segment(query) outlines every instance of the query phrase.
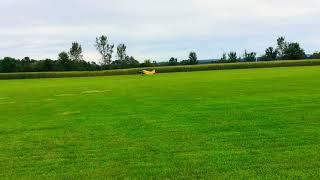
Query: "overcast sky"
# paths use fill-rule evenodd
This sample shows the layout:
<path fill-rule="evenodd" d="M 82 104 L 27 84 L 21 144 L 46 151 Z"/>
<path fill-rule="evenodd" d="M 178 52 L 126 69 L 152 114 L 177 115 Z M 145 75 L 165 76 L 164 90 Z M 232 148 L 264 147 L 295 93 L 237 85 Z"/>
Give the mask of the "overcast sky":
<path fill-rule="evenodd" d="M 99 56 L 94 47 L 95 37 L 105 33 L 113 44 L 126 43 L 128 54 L 137 58 L 141 61 L 148 58 L 159 61 L 164 61 L 173 56 L 182 59 L 187 58 L 188 52 L 197 51 L 199 59 L 219 58 L 223 52 L 236 51 L 241 55 L 245 49 L 261 54 L 267 46 L 275 46 L 275 39 L 282 35 L 286 37 L 288 41 L 299 41 L 308 54 L 320 49 L 320 0 L 190 0 L 0 0 L 0 57 L 9 56 L 20 58 L 27 56 L 36 59 L 49 58 L 56 59 L 59 52 L 69 49 L 73 41 L 77 41 L 82 44 L 85 58 L 89 60 L 98 60 Z"/>

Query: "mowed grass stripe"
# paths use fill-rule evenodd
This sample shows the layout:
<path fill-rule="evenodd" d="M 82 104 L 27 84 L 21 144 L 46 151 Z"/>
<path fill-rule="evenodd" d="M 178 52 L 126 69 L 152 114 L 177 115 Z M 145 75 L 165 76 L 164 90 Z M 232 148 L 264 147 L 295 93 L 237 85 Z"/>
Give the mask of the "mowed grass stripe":
<path fill-rule="evenodd" d="M 319 82 L 320 66 L 311 67 L 301 67 L 212 71 L 160 74 L 153 76 L 130 75 L 126 76 L 51 79 L 3 80 L 0 87 L 0 103 L 15 102 L 14 104 L 0 104 L 0 177 L 12 179 L 19 178 L 119 178 L 231 178 L 319 178 L 320 158 L 319 152 L 320 132 L 320 86 Z M 73 96 L 56 96 L 70 94 Z"/>

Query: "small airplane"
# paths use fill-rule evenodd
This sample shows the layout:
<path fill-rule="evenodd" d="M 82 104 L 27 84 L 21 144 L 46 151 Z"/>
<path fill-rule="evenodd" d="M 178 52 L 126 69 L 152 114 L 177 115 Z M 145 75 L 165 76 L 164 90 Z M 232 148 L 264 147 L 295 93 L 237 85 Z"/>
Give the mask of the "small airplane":
<path fill-rule="evenodd" d="M 139 73 L 146 75 L 151 75 L 156 74 L 156 71 L 154 70 L 151 71 L 143 70 Z"/>

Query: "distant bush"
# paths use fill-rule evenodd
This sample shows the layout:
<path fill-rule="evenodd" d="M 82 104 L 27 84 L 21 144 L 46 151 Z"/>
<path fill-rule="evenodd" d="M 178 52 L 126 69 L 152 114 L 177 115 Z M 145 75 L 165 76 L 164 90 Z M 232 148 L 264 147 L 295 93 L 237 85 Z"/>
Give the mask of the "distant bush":
<path fill-rule="evenodd" d="M 288 60 L 284 61 L 275 61 L 253 62 L 231 63 L 214 64 L 198 65 L 172 66 L 152 67 L 144 68 L 122 69 L 115 70 L 95 71 L 88 71 L 54 72 L 42 72 L 20 73 L 0 73 L 0 79 L 21 79 L 44 78 L 54 78 L 75 77 L 79 77 L 102 76 L 125 75 L 133 74 L 137 74 L 143 69 L 147 70 L 151 70 L 155 69 L 159 73 L 181 72 L 200 71 L 214 70 L 235 69 L 262 68 L 279 67 L 302 66 L 311 66 L 320 65 L 320 60 Z"/>
<path fill-rule="evenodd" d="M 311 59 L 320 59 L 320 52 L 316 52 L 311 55 Z"/>

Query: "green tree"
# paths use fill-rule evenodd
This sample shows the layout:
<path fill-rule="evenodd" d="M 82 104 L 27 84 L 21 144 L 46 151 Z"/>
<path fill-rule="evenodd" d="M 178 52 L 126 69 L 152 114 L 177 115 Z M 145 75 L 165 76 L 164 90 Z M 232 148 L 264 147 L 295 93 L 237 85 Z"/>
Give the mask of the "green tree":
<path fill-rule="evenodd" d="M 54 61 L 53 61 L 50 59 L 44 59 L 46 60 L 41 60 L 37 62 L 36 67 L 37 71 L 44 71 L 44 72 L 56 70 L 54 68 Z"/>
<path fill-rule="evenodd" d="M 238 60 L 237 53 L 235 52 L 230 52 L 228 55 L 228 61 L 233 62 L 237 62 Z"/>
<path fill-rule="evenodd" d="M 29 72 L 33 71 L 32 64 L 32 63 L 36 61 L 32 60 L 28 57 L 24 57 L 20 62 L 20 71 L 25 72 Z"/>
<path fill-rule="evenodd" d="M 135 60 L 135 58 L 131 56 L 128 56 L 126 52 L 127 46 L 126 48 L 125 44 L 119 44 L 117 47 L 117 55 L 118 59 L 111 63 L 113 64 L 112 68 L 124 68 L 139 67 L 140 65 L 139 61 Z"/>
<path fill-rule="evenodd" d="M 310 58 L 313 59 L 320 59 L 320 52 L 316 52 L 312 54 Z"/>
<path fill-rule="evenodd" d="M 228 60 L 227 59 L 226 53 L 223 53 L 222 57 L 221 57 L 220 61 L 224 62 Z"/>
<path fill-rule="evenodd" d="M 254 52 L 247 52 L 247 50 L 245 50 L 245 52 L 243 60 L 245 61 L 252 62 L 257 60 L 256 55 L 256 53 Z"/>
<path fill-rule="evenodd" d="M 198 64 L 198 62 L 197 58 L 198 60 L 197 55 L 196 53 L 192 51 L 192 52 L 189 53 L 189 60 L 188 58 L 190 65 Z"/>
<path fill-rule="evenodd" d="M 72 46 L 69 51 L 68 53 L 69 55 L 70 60 L 75 61 L 79 61 L 83 60 L 82 49 L 81 45 L 77 42 L 73 42 L 72 45 Z"/>
<path fill-rule="evenodd" d="M 188 60 L 183 60 L 179 63 L 182 65 L 189 65 L 190 63 L 190 61 Z"/>
<path fill-rule="evenodd" d="M 293 60 L 304 59 L 306 56 L 305 51 L 301 48 L 299 43 L 288 43 L 283 53 L 283 57 L 284 59 Z"/>
<path fill-rule="evenodd" d="M 274 47 L 268 47 L 265 51 L 265 60 L 272 61 L 270 60 L 275 60 L 277 59 L 278 51 L 279 50 L 272 48 Z"/>
<path fill-rule="evenodd" d="M 288 43 L 286 42 L 285 37 L 279 37 L 277 40 L 277 49 L 279 57 L 281 60 L 284 56 L 284 53 L 286 52 L 284 52 L 287 47 Z"/>
<path fill-rule="evenodd" d="M 18 67 L 17 65 L 18 63 L 16 59 L 9 57 L 5 57 L 4 59 L 0 61 L 0 68 L 1 72 L 16 72 L 18 71 Z"/>
<path fill-rule="evenodd" d="M 127 56 L 126 57 L 126 58 L 129 63 L 130 67 L 139 67 L 140 65 L 139 61 L 137 61 L 134 57 L 130 56 L 131 57 Z"/>
<path fill-rule="evenodd" d="M 178 62 L 177 58 L 171 57 L 168 64 L 171 66 L 177 65 L 178 63 Z"/>
<path fill-rule="evenodd" d="M 117 48 L 117 52 L 118 60 L 122 61 L 123 63 L 125 61 L 127 56 L 126 53 L 126 48 L 125 44 L 119 44 Z"/>
<path fill-rule="evenodd" d="M 113 44 L 109 44 L 107 36 L 103 35 L 101 36 L 96 38 L 96 42 L 95 46 L 99 53 L 101 54 L 102 58 L 102 65 L 110 65 L 112 61 L 112 57 L 114 45 Z"/>
<path fill-rule="evenodd" d="M 152 61 L 153 66 L 158 66 L 158 62 L 154 60 L 155 61 Z"/>
<path fill-rule="evenodd" d="M 141 64 L 143 68 L 144 67 L 153 67 L 154 65 L 150 59 L 148 59 L 144 61 L 145 62 Z"/>
<path fill-rule="evenodd" d="M 61 70 L 65 70 L 68 71 L 72 69 L 72 66 L 71 61 L 67 52 L 63 51 L 64 52 L 59 53 L 58 58 L 58 63 L 60 67 Z"/>

